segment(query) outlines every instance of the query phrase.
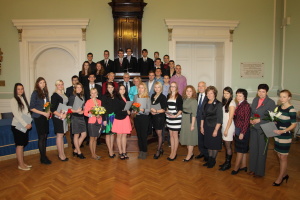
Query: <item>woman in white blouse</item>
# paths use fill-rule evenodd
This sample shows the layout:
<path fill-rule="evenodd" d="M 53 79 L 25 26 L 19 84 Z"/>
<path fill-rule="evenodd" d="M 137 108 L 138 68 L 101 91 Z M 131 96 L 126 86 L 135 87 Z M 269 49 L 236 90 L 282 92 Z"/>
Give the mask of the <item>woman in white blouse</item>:
<path fill-rule="evenodd" d="M 14 137 L 14 139 L 16 147 L 16 154 L 18 162 L 18 169 L 23 170 L 29 170 L 33 166 L 24 163 L 24 147 L 28 144 L 29 136 L 29 129 L 31 129 L 31 123 L 26 122 L 23 115 L 27 116 L 28 119 L 32 118 L 31 117 L 29 110 L 29 105 L 26 97 L 25 94 L 23 85 L 20 83 L 16 83 L 14 87 L 14 97 L 10 100 L 11 108 L 12 112 L 14 116 L 11 127 Z M 17 129 L 16 127 L 20 122 L 22 131 Z"/>

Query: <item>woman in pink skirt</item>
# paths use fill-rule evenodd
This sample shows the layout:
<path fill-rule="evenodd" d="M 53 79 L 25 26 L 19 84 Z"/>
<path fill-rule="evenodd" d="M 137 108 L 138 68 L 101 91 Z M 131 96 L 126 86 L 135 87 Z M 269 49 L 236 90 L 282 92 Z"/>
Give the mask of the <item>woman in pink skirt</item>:
<path fill-rule="evenodd" d="M 124 110 L 125 104 L 126 106 L 126 101 L 130 101 L 127 95 L 125 94 L 126 90 L 124 85 L 120 85 L 119 90 L 117 94 L 117 96 L 114 102 L 114 109 L 115 117 L 112 128 L 112 132 L 117 133 L 117 144 L 119 151 L 119 158 L 122 160 L 127 159 L 129 158 L 126 153 L 127 134 L 131 134 L 130 133 L 132 129 L 130 120 L 129 115 L 130 115 L 130 111 L 128 110 Z"/>

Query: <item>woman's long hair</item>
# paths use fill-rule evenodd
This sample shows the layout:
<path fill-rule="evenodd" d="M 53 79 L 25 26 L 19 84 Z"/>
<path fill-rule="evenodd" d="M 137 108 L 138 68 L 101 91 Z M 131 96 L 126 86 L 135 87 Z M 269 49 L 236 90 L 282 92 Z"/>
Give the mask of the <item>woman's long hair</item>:
<path fill-rule="evenodd" d="M 145 83 L 141 82 L 138 86 L 139 87 L 141 84 L 144 88 L 144 93 L 140 95 L 139 94 L 139 92 L 138 92 L 138 96 L 141 96 L 139 97 L 142 98 L 149 98 L 148 89 Z M 138 90 L 138 88 L 136 89 Z"/>
<path fill-rule="evenodd" d="M 123 87 L 124 87 L 125 91 L 126 91 L 126 88 L 125 87 L 122 83 L 119 87 L 119 91 L 116 93 L 116 97 L 120 100 L 123 100 L 122 95 L 120 93 L 120 88 Z M 126 100 L 129 100 L 127 92 L 126 92 L 125 92 L 123 96 L 124 96 Z"/>
<path fill-rule="evenodd" d="M 224 107 L 225 105 L 225 112 L 228 113 L 229 111 L 229 106 L 233 98 L 233 91 L 231 87 L 226 87 L 223 89 L 222 104 Z M 227 100 L 224 96 L 224 91 L 229 92 L 230 94 L 230 98 Z"/>
<path fill-rule="evenodd" d="M 18 104 L 18 109 L 21 111 L 23 111 L 24 107 L 24 105 L 21 100 L 19 96 L 18 97 L 17 88 L 18 86 L 22 86 L 24 90 L 24 87 L 21 83 L 16 83 L 14 87 L 14 97 L 16 100 Z M 23 94 L 21 95 L 23 98 L 26 104 L 28 110 L 28 114 L 30 112 L 29 110 L 29 106 L 25 93 L 25 91 L 23 91 Z"/>
<path fill-rule="evenodd" d="M 106 91 L 105 96 L 111 99 L 112 99 L 116 97 L 116 92 L 117 94 L 116 89 L 113 83 L 111 82 L 107 82 L 106 89 Z M 108 90 L 108 86 L 112 86 L 114 89 L 112 93 L 112 95 Z"/>
<path fill-rule="evenodd" d="M 82 90 L 79 94 L 80 97 L 82 98 L 84 95 L 84 90 L 83 85 L 79 82 L 74 85 L 73 94 L 76 95 L 77 95 L 76 91 L 76 87 L 78 86 L 81 86 Z"/>
<path fill-rule="evenodd" d="M 42 99 L 47 98 L 48 98 L 48 92 L 47 83 L 45 79 L 43 77 L 39 77 L 36 81 L 35 84 L 35 88 L 34 88 L 37 92 L 38 93 L 38 97 Z M 44 81 L 45 83 L 45 87 L 42 89 L 40 88 L 39 83 L 40 81 Z"/>
<path fill-rule="evenodd" d="M 175 82 L 173 82 L 171 83 L 170 82 L 169 92 L 168 90 L 167 100 L 171 98 L 172 94 L 171 89 L 171 84 L 172 84 L 174 83 L 176 86 L 175 98 L 176 100 L 179 94 L 178 91 L 178 84 Z"/>
<path fill-rule="evenodd" d="M 191 98 L 197 99 L 197 94 L 195 88 L 191 85 L 187 85 L 184 90 L 182 94 L 182 98 L 185 99 L 187 99 L 188 98 L 186 94 L 187 89 L 191 89 L 192 90 L 192 94 Z"/>
<path fill-rule="evenodd" d="M 96 65 L 96 70 L 95 75 L 104 75 L 105 71 L 101 63 L 99 62 L 97 62 Z M 97 65 L 100 65 L 101 67 L 101 68 L 98 72 L 97 68 Z"/>
<path fill-rule="evenodd" d="M 81 75 L 85 76 L 91 74 L 91 69 L 88 61 L 86 61 L 82 64 L 82 68 Z M 84 66 L 86 62 L 89 66 L 88 70 L 88 74 L 85 74 L 85 71 Z"/>

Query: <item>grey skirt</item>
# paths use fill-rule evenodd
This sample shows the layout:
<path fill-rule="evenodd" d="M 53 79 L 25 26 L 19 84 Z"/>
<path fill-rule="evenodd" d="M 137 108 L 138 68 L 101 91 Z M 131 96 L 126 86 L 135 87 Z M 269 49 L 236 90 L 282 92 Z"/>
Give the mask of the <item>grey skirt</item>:
<path fill-rule="evenodd" d="M 99 137 L 101 135 L 101 131 L 102 125 L 98 123 L 97 119 L 96 122 L 94 124 L 88 123 L 88 129 L 90 138 L 91 137 Z"/>
<path fill-rule="evenodd" d="M 72 130 L 72 134 L 79 134 L 83 132 L 86 132 L 86 124 L 84 118 L 84 116 L 72 116 L 71 121 Z"/>

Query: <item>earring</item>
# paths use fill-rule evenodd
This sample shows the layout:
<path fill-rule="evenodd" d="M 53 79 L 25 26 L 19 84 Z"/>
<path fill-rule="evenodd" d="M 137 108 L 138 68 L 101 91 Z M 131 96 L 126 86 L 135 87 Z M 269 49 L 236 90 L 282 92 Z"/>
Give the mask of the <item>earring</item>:
<path fill-rule="evenodd" d="M 96 97 L 98 98 L 98 94 Z"/>
<path fill-rule="evenodd" d="M 92 98 L 91 95 L 90 98 Z"/>

